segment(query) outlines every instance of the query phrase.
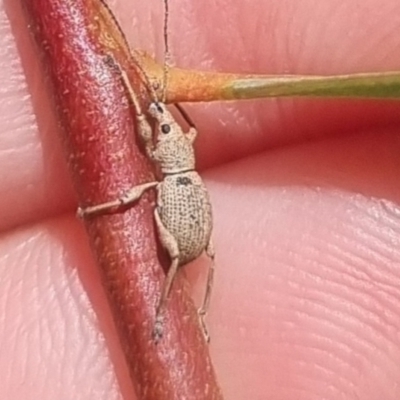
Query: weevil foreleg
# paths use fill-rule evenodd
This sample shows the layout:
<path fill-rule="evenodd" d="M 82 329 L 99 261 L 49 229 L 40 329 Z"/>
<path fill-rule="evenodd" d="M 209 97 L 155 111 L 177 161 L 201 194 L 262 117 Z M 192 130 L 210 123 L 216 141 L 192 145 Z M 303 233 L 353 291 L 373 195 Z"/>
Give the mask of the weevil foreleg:
<path fill-rule="evenodd" d="M 138 124 L 138 133 L 144 143 L 147 155 L 152 159 L 154 159 L 153 131 L 147 119 L 143 113 L 140 106 L 139 101 L 134 91 L 127 75 L 125 71 L 120 68 L 118 64 L 117 64 L 120 72 L 121 78 L 127 90 L 136 112 L 136 116 Z"/>
<path fill-rule="evenodd" d="M 131 84 L 128 76 L 126 72 L 115 59 L 112 55 L 107 55 L 105 58 L 106 63 L 112 68 L 118 72 L 121 78 L 122 82 L 135 109 L 138 126 L 138 133 L 145 145 L 146 152 L 148 156 L 152 159 L 154 158 L 153 151 L 154 151 L 153 138 L 153 131 L 147 119 L 143 113 L 141 109 L 139 100 Z"/>
<path fill-rule="evenodd" d="M 190 141 L 193 145 L 193 143 L 195 140 L 197 136 L 198 132 L 196 128 L 192 127 L 191 127 L 187 133 L 187 137 Z"/>
<path fill-rule="evenodd" d="M 164 310 L 172 285 L 175 276 L 179 265 L 179 250 L 177 242 L 170 232 L 166 229 L 156 209 L 154 213 L 156 223 L 161 243 L 168 253 L 171 259 L 171 264 L 166 276 L 159 301 L 156 308 L 156 318 L 153 335 L 156 342 L 162 337 L 163 331 L 162 323 Z"/>
<path fill-rule="evenodd" d="M 77 213 L 78 217 L 83 218 L 85 217 L 111 213 L 115 211 L 124 206 L 128 206 L 138 200 L 144 193 L 146 191 L 157 186 L 159 182 L 154 181 L 135 186 L 129 190 L 121 197 L 115 200 L 97 205 L 91 206 L 85 208 L 81 207 L 78 208 Z"/>
<path fill-rule="evenodd" d="M 209 342 L 210 338 L 207 327 L 205 321 L 205 317 L 207 314 L 209 307 L 210 301 L 213 285 L 214 280 L 215 262 L 215 251 L 211 239 L 206 249 L 206 253 L 211 260 L 211 264 L 209 268 L 207 279 L 207 284 L 205 294 L 202 305 L 198 311 L 200 322 L 207 342 Z"/>

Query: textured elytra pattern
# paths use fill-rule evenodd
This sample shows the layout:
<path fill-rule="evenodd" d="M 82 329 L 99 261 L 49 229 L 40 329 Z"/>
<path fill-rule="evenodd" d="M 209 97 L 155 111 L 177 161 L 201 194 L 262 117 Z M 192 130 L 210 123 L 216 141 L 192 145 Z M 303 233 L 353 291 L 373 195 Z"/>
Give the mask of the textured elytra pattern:
<path fill-rule="evenodd" d="M 207 190 L 200 177 L 195 171 L 165 176 L 163 181 L 158 185 L 157 210 L 166 229 L 170 232 L 177 242 L 179 250 L 179 263 L 183 265 L 196 258 L 204 251 L 210 240 L 212 225 L 212 214 L 210 200 Z"/>
<path fill-rule="evenodd" d="M 159 133 L 159 135 L 165 135 L 159 138 L 154 154 L 154 158 L 159 164 L 163 172 L 177 172 L 183 170 L 195 169 L 195 158 L 192 144 L 188 138 L 186 138 L 184 134 L 178 135 L 173 132 L 166 134 Z"/>

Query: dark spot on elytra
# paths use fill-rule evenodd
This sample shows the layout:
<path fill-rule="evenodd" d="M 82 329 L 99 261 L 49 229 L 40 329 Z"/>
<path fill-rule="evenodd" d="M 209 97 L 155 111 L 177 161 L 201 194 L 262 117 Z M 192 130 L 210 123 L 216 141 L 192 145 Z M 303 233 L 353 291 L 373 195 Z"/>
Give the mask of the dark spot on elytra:
<path fill-rule="evenodd" d="M 192 180 L 188 177 L 184 177 L 186 176 L 182 177 L 178 177 L 176 180 L 177 185 L 182 185 L 186 186 L 192 184 Z"/>

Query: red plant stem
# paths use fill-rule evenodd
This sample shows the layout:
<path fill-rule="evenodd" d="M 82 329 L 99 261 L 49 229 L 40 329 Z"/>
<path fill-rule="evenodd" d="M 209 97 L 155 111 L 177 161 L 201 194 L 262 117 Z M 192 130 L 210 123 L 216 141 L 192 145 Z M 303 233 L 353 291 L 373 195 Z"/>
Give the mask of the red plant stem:
<path fill-rule="evenodd" d="M 135 144 L 135 119 L 129 106 L 126 93 L 117 73 L 105 63 L 104 56 L 111 53 L 124 67 L 128 68 L 129 55 L 121 36 L 99 0 L 23 0 L 38 44 L 44 53 L 45 65 L 52 82 L 59 115 L 63 128 L 63 141 L 72 178 L 82 206 L 93 205 L 116 199 L 133 186 L 152 179 L 148 163 Z M 156 302 L 160 294 L 164 274 L 157 255 L 151 202 L 148 195 L 134 207 L 121 213 L 97 217 L 85 222 L 86 228 L 99 265 L 105 290 L 109 299 L 122 344 L 139 399 L 218 399 L 222 398 L 198 322 L 197 313 L 180 277 L 176 279 L 168 304 L 163 337 L 157 345 L 152 338 Z M 144 89 L 137 75 L 132 73 L 132 82 L 143 100 Z"/>

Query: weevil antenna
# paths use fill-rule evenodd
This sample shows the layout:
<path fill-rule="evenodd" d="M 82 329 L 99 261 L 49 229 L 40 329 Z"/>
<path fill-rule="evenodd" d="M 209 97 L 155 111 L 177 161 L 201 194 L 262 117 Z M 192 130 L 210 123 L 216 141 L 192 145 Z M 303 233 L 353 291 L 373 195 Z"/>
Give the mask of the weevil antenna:
<path fill-rule="evenodd" d="M 164 42 L 164 55 L 163 78 L 162 102 L 166 103 L 166 96 L 168 81 L 168 76 L 170 60 L 170 56 L 168 36 L 168 32 L 169 26 L 168 28 L 169 18 L 169 5 L 168 0 L 164 0 L 164 28 L 163 32 Z"/>
<path fill-rule="evenodd" d="M 100 0 L 101 5 L 102 5 L 110 17 L 115 27 L 119 33 L 123 40 L 123 42 L 129 53 L 130 51 L 130 47 L 126 37 L 120 25 L 112 11 L 109 6 L 105 1 L 106 0 Z"/>
<path fill-rule="evenodd" d="M 109 15 L 111 20 L 121 37 L 128 53 L 134 62 L 135 65 L 139 71 L 143 82 L 150 95 L 154 101 L 159 101 L 155 90 L 146 72 L 138 58 L 131 49 L 126 37 L 120 25 L 112 11 L 109 6 L 104 0 L 99 0 L 105 10 Z"/>
<path fill-rule="evenodd" d="M 133 59 L 136 66 L 141 73 L 143 82 L 144 82 L 147 89 L 153 101 L 158 102 L 158 97 L 153 85 L 152 84 L 144 68 L 139 60 L 132 50 L 130 53 L 131 58 Z"/>

